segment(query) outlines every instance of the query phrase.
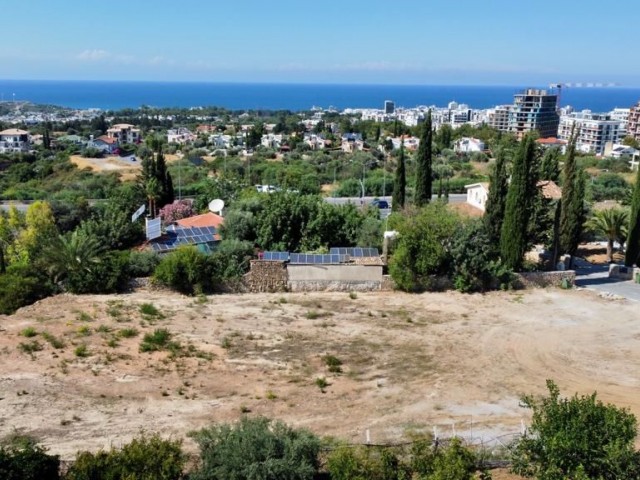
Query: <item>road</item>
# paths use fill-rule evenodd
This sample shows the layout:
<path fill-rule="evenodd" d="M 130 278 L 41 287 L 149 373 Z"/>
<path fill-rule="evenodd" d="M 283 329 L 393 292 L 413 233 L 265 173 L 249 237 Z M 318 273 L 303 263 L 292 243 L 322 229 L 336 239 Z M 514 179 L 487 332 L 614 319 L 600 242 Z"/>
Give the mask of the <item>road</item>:
<path fill-rule="evenodd" d="M 616 295 L 631 300 L 640 302 L 640 285 L 632 281 L 626 281 L 608 277 L 609 265 L 593 265 L 581 259 L 577 259 L 576 278 L 576 286 L 587 288 L 601 292 Z"/>

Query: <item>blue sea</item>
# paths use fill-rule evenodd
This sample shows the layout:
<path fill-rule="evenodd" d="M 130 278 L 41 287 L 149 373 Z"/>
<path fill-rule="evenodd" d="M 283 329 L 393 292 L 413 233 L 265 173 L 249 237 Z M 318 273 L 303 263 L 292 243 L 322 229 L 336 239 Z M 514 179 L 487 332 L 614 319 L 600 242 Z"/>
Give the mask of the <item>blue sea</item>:
<path fill-rule="evenodd" d="M 308 110 L 315 106 L 325 108 L 382 108 L 385 100 L 393 100 L 397 106 L 410 108 L 421 105 L 445 106 L 451 101 L 468 104 L 472 108 L 488 108 L 496 105 L 513 103 L 513 94 L 522 90 L 526 86 L 459 86 L 403 85 L 274 84 L 158 82 L 0 80 L 0 94 L 3 101 L 30 101 L 37 104 L 48 104 L 80 109 L 97 108 L 108 110 L 127 108 L 137 108 L 143 105 L 158 107 L 183 107 L 218 106 L 234 110 L 249 109 L 290 110 L 295 111 Z M 579 110 L 590 109 L 595 112 L 605 112 L 617 107 L 629 107 L 640 101 L 640 88 L 608 87 L 596 87 L 568 88 L 562 89 L 561 106 L 570 105 Z"/>

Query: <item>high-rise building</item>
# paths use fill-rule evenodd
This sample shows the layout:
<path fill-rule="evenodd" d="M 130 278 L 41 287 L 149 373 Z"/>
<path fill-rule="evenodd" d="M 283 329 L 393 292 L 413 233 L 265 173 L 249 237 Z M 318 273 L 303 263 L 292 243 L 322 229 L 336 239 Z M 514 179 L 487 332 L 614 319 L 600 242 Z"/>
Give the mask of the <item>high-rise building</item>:
<path fill-rule="evenodd" d="M 554 137 L 558 134 L 559 116 L 557 112 L 557 104 L 558 98 L 557 94 L 549 93 L 545 90 L 533 89 L 528 89 L 523 92 L 514 95 L 514 104 L 509 114 L 509 131 L 515 134 L 519 140 L 528 132 L 533 131 L 538 131 L 541 138 L 550 137 Z"/>
<path fill-rule="evenodd" d="M 393 101 L 387 100 L 384 103 L 384 110 L 385 114 L 393 114 L 395 111 L 395 105 Z"/>
<path fill-rule="evenodd" d="M 501 105 L 489 110 L 487 113 L 486 122 L 489 126 L 496 129 L 500 131 L 507 132 L 509 131 L 509 117 L 512 106 L 510 105 Z"/>
<path fill-rule="evenodd" d="M 627 135 L 632 137 L 638 141 L 640 141 L 640 100 L 637 105 L 631 108 L 629 113 L 627 129 Z"/>

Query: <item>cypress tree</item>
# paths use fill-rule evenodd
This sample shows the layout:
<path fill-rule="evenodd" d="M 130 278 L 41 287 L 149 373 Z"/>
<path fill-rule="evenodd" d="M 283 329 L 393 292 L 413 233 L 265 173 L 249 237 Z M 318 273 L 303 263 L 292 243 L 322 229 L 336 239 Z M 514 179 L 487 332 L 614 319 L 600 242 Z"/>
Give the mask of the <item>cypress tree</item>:
<path fill-rule="evenodd" d="M 402 141 L 394 181 L 394 185 L 392 199 L 392 211 L 398 211 L 403 209 L 405 205 L 406 179 L 404 146 Z"/>
<path fill-rule="evenodd" d="M 421 132 L 419 148 L 417 154 L 417 163 L 415 193 L 415 202 L 418 207 L 423 206 L 430 202 L 432 193 L 432 148 L 433 136 L 431 110 L 429 110 Z"/>
<path fill-rule="evenodd" d="M 532 135 L 527 135 L 522 141 L 514 162 L 511 183 L 508 189 L 505 207 L 504 219 L 501 230 L 500 243 L 500 249 L 501 257 L 506 266 L 514 270 L 520 270 L 528 243 L 528 227 L 531 214 L 533 199 L 536 190 L 535 179 L 531 174 L 535 160 L 535 143 Z"/>
<path fill-rule="evenodd" d="M 636 264 L 640 267 L 640 166 L 637 173 L 635 185 L 633 191 L 631 207 L 631 214 L 629 220 L 627 243 L 627 248 L 625 256 L 625 265 L 630 267 Z"/>
<path fill-rule="evenodd" d="M 564 176 L 562 188 L 561 210 L 559 228 L 559 243 L 561 252 L 572 256 L 571 265 L 573 262 L 573 257 L 577 249 L 582 230 L 582 226 L 584 222 L 584 177 L 577 166 L 575 157 L 577 133 L 572 131 L 571 139 L 569 144 L 564 166 Z"/>
<path fill-rule="evenodd" d="M 559 160 L 560 150 L 555 147 L 546 150 L 542 158 L 540 169 L 540 180 L 550 180 L 556 182 L 558 181 L 560 169 L 559 168 Z"/>
<path fill-rule="evenodd" d="M 496 156 L 496 161 L 490 179 L 489 190 L 485 214 L 483 218 L 484 227 L 493 244 L 498 244 L 500 240 L 501 230 L 504 219 L 506 201 L 508 190 L 508 179 L 506 165 L 506 157 L 504 149 L 499 149 Z"/>

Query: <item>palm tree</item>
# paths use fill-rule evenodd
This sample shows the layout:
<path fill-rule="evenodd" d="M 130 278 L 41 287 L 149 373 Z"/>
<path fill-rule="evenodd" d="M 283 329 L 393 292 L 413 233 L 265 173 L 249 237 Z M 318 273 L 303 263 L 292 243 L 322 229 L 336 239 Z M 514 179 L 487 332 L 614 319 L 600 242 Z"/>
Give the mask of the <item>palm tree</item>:
<path fill-rule="evenodd" d="M 58 235 L 49 246 L 44 256 L 46 260 L 47 268 L 54 282 L 58 282 L 76 273 L 90 270 L 92 265 L 100 262 L 100 256 L 104 249 L 100 242 L 95 236 L 82 234 L 75 231 L 73 233 L 64 235 Z"/>
<path fill-rule="evenodd" d="M 586 228 L 597 234 L 604 235 L 607 239 L 607 262 L 613 263 L 613 245 L 616 240 L 622 245 L 621 239 L 626 238 L 628 219 L 628 211 L 617 208 L 612 208 L 595 211 L 592 217 L 585 224 Z"/>

